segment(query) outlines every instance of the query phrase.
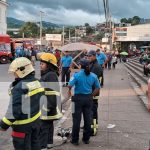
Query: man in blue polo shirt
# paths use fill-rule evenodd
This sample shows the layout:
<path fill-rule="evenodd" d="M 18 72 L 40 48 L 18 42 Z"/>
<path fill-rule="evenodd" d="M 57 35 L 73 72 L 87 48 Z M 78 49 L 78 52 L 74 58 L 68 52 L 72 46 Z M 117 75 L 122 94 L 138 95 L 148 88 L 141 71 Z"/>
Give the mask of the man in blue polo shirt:
<path fill-rule="evenodd" d="M 96 54 L 97 52 L 97 59 L 99 64 L 100 64 L 103 68 L 105 64 L 107 60 L 107 59 L 106 55 L 102 52 L 101 53 L 100 49 L 97 49 Z"/>
<path fill-rule="evenodd" d="M 61 58 L 60 65 L 61 70 L 62 68 L 61 73 L 62 76 L 61 81 L 65 83 L 65 82 L 67 83 L 62 86 L 67 86 L 70 79 L 70 75 L 71 71 L 70 71 L 72 63 L 72 57 L 70 56 L 68 51 L 65 51 L 65 55 Z"/>
<path fill-rule="evenodd" d="M 98 63 L 103 67 L 101 68 L 104 68 L 106 63 L 107 63 L 107 59 L 106 55 L 102 52 L 101 53 L 100 49 L 97 49 L 96 51 L 97 55 L 96 55 Z M 101 85 L 103 88 L 104 81 L 104 77 L 102 73 Z"/>

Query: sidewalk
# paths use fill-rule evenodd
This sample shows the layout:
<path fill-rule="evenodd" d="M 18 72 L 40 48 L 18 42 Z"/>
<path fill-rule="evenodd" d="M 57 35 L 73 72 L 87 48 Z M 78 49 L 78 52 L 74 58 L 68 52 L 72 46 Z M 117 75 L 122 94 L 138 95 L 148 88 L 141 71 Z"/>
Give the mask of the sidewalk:
<path fill-rule="evenodd" d="M 99 102 L 99 130 L 97 136 L 91 138 L 91 143 L 88 145 L 84 145 L 81 141 L 79 146 L 74 146 L 69 143 L 63 145 L 63 146 L 55 148 L 55 150 L 85 150 L 83 149 L 90 150 L 148 150 L 149 145 L 150 133 L 150 115 L 149 113 L 136 95 L 130 84 L 131 81 L 125 68 L 122 64 L 118 64 L 116 70 L 105 70 L 105 83 L 104 87 L 101 91 L 101 96 Z M 72 122 L 71 113 L 68 112 L 69 115 L 67 120 L 63 124 L 63 128 L 72 127 Z M 116 125 L 114 128 L 110 129 L 107 128 L 108 124 L 112 124 Z M 80 139 L 82 139 L 82 129 L 81 134 Z"/>

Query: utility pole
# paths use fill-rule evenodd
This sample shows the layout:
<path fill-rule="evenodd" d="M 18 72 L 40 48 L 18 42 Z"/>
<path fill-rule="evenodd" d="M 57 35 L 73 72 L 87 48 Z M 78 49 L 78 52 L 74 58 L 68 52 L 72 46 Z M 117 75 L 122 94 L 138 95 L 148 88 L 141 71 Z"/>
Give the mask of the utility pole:
<path fill-rule="evenodd" d="M 65 27 L 63 25 L 63 46 L 65 43 L 65 32 L 64 34 Z"/>
<path fill-rule="evenodd" d="M 77 34 L 76 36 L 76 27 L 75 30 L 75 44 L 77 40 L 76 38 Z"/>
<path fill-rule="evenodd" d="M 71 38 L 70 27 L 69 30 L 69 43 L 71 43 Z"/>
<path fill-rule="evenodd" d="M 42 23 L 42 19 L 44 12 L 40 11 L 40 42 L 42 46 L 42 30 L 43 26 Z"/>
<path fill-rule="evenodd" d="M 22 34 L 23 41 L 24 39 L 25 35 L 24 37 L 24 31 Z"/>

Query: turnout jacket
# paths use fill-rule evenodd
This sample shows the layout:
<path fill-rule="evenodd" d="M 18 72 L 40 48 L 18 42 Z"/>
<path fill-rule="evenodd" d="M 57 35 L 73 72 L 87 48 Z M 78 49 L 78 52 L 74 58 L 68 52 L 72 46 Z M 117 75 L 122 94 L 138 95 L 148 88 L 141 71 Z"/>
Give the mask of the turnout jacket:
<path fill-rule="evenodd" d="M 41 114 L 40 109 L 40 101 L 42 101 L 42 99 L 41 98 L 44 93 L 44 87 L 43 89 L 39 81 L 33 76 L 35 75 L 31 73 L 31 74 L 22 79 L 16 79 L 11 85 L 9 91 L 10 96 L 10 100 L 7 112 L 5 116 L 0 122 L 0 127 L 5 130 L 6 130 L 11 126 L 19 126 L 29 124 L 35 121 L 39 118 Z"/>
<path fill-rule="evenodd" d="M 42 108 L 42 111 L 41 120 L 56 120 L 61 118 L 62 117 L 61 108 L 61 97 L 59 84 L 58 77 L 56 73 L 56 72 L 49 70 L 44 71 L 46 72 L 42 72 L 40 81 L 41 81 L 42 84 L 45 90 L 45 97 L 44 104 Z"/>
<path fill-rule="evenodd" d="M 90 66 L 90 71 L 95 74 L 96 74 L 98 78 L 100 83 L 101 83 L 101 79 L 103 75 L 103 70 L 102 66 L 98 63 L 97 59 L 91 63 Z M 99 95 L 98 95 L 94 97 L 92 98 L 94 99 L 98 99 L 99 97 Z"/>

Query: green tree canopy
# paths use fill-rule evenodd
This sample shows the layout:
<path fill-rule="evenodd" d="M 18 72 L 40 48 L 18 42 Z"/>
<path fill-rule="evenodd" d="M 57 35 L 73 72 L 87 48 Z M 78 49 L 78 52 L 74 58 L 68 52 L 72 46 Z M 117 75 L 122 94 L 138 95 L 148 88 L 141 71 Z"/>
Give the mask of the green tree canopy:
<path fill-rule="evenodd" d="M 90 26 L 89 23 L 85 23 L 85 27 L 86 27 Z"/>
<path fill-rule="evenodd" d="M 21 28 L 21 32 L 24 33 L 25 37 L 34 37 L 32 38 L 38 37 L 38 32 L 39 34 L 38 30 L 39 32 L 39 28 L 37 24 L 32 22 L 26 22 Z"/>
<path fill-rule="evenodd" d="M 127 18 L 123 18 L 119 21 L 122 23 L 128 23 L 128 19 Z"/>
<path fill-rule="evenodd" d="M 125 18 L 123 18 L 119 21 L 122 23 L 131 23 L 132 25 L 136 25 L 140 23 L 140 19 L 142 19 L 138 16 L 134 16 L 133 18 L 127 18 L 129 19 Z"/>

